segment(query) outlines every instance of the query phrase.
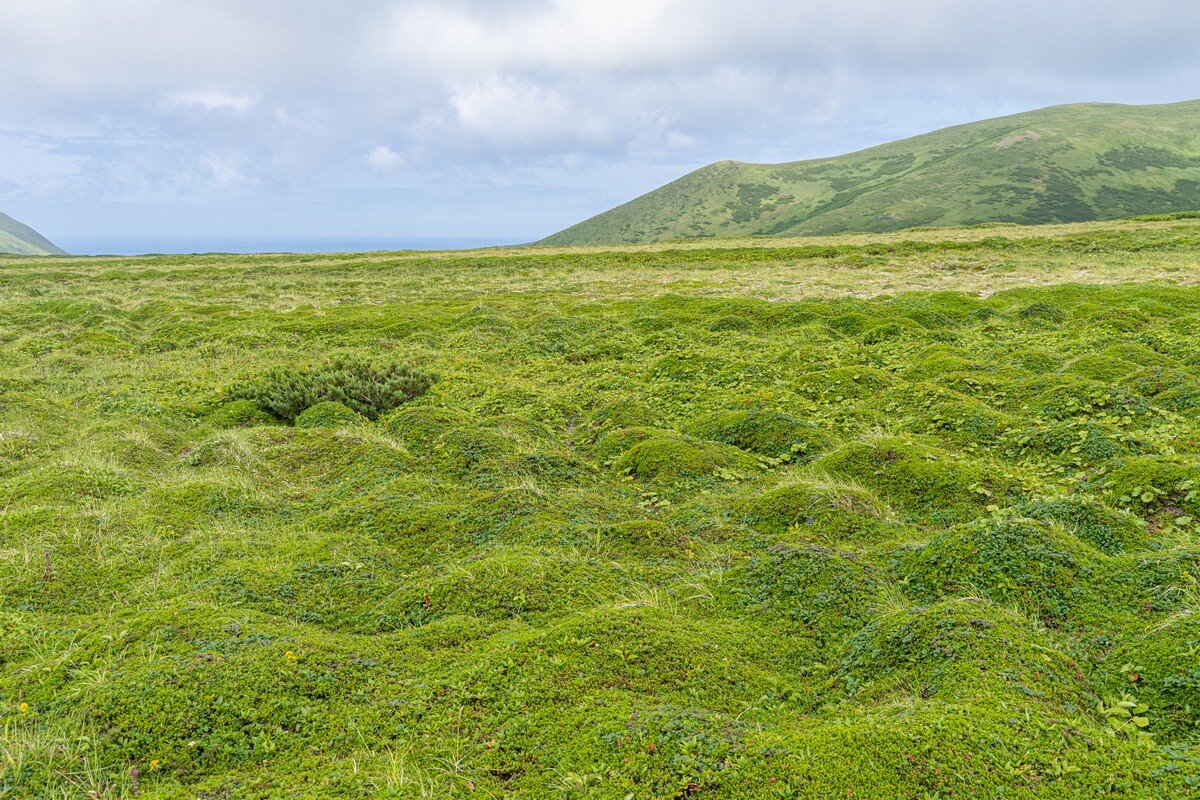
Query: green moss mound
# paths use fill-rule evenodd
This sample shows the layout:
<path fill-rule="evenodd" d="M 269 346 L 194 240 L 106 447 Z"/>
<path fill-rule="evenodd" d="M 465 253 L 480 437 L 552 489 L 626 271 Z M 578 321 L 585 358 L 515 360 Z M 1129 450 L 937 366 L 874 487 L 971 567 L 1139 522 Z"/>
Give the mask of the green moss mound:
<path fill-rule="evenodd" d="M 910 380 L 925 380 L 949 373 L 975 371 L 979 367 L 963 350 L 946 345 L 938 345 L 925 349 L 905 370 L 903 375 Z"/>
<path fill-rule="evenodd" d="M 1030 403 L 1030 408 L 1034 413 L 1049 419 L 1086 418 L 1098 415 L 1121 416 L 1146 414 L 1150 407 L 1145 400 L 1117 386 L 1086 379 L 1070 381 L 1038 386 L 1040 390 Z"/>
<path fill-rule="evenodd" d="M 1031 630 L 1026 619 L 985 600 L 958 599 L 886 615 L 862 628 L 848 642 L 837 668 L 837 680 L 845 693 L 863 699 L 880 699 L 902 695 L 961 702 L 976 698 L 1019 700 L 1025 703 L 1067 702 L 1082 707 L 1087 696 L 1086 686 L 1077 676 L 1079 667 L 1044 634 Z"/>
<path fill-rule="evenodd" d="M 793 531 L 811 541 L 827 543 L 867 544 L 894 536 L 898 533 L 891 509 L 870 491 L 853 483 L 831 479 L 812 478 L 787 484 L 763 493 L 745 503 L 744 512 L 747 523 L 764 532 L 779 535 Z"/>
<path fill-rule="evenodd" d="M 906 438 L 884 437 L 851 443 L 820 459 L 815 466 L 833 474 L 860 481 L 894 507 L 905 512 L 916 521 L 950 523 L 970 518 L 982 512 L 985 506 L 996 503 L 1006 495 L 1010 487 L 1006 477 L 969 461 L 955 458 L 945 451 Z"/>
<path fill-rule="evenodd" d="M 839 641 L 841 636 L 862 626 L 874 613 L 877 595 L 882 585 L 882 575 L 867 562 L 853 554 L 811 545 L 794 546 L 777 544 L 756 553 L 733 574 L 727 576 L 724 590 L 730 604 L 749 608 L 759 613 L 800 625 L 820 642 L 828 644 Z"/>
<path fill-rule="evenodd" d="M 1115 356 L 1110 353 L 1086 354 L 1073 360 L 1063 368 L 1063 372 L 1100 382 L 1110 382 L 1118 380 L 1138 368 L 1135 364 Z"/>
<path fill-rule="evenodd" d="M 599 434 L 618 428 L 651 427 L 657 424 L 657 416 L 642 402 L 634 398 L 621 398 L 604 404 L 594 411 L 588 421 L 589 427 Z"/>
<path fill-rule="evenodd" d="M 648 427 L 635 426 L 627 428 L 623 427 L 611 431 L 600 438 L 594 447 L 599 463 L 610 465 L 636 445 L 651 438 L 679 436 L 678 432 L 666 429 Z"/>
<path fill-rule="evenodd" d="M 874 395 L 894 385 L 897 379 L 876 367 L 840 367 L 833 369 L 806 373 L 797 377 L 795 381 L 797 391 L 806 397 L 829 401 L 838 401 L 858 399 Z"/>
<path fill-rule="evenodd" d="M 759 469 L 759 462 L 739 449 L 728 445 L 700 441 L 681 436 L 656 435 L 634 444 L 612 464 L 614 471 L 640 480 L 664 483 L 743 477 Z"/>
<path fill-rule="evenodd" d="M 216 427 L 228 428 L 237 427 L 246 427 L 274 422 L 274 418 L 261 409 L 253 400 L 243 399 L 223 403 L 207 415 L 208 422 Z"/>
<path fill-rule="evenodd" d="M 1108 473 L 1095 481 L 1098 491 L 1108 504 L 1129 511 L 1154 522 L 1157 527 L 1172 521 L 1191 526 L 1200 516 L 1200 468 L 1193 463 L 1172 458 L 1152 456 L 1141 456 L 1119 460 Z"/>
<path fill-rule="evenodd" d="M 1021 308 L 1017 311 L 1017 317 L 1033 325 L 1044 326 L 1054 326 L 1063 323 L 1066 319 L 1066 313 L 1060 308 L 1049 303 L 1041 302 L 1035 302 Z"/>
<path fill-rule="evenodd" d="M 1163 742 L 1186 741 L 1195 742 L 1200 735 L 1200 663 L 1200 611 L 1191 609 L 1153 626 L 1111 655 L 1108 661 L 1114 669 L 1113 691 L 1132 691 L 1147 708 L 1148 730 Z"/>
<path fill-rule="evenodd" d="M 1134 436 L 1112 425 L 1088 420 L 1070 420 L 1066 421 L 1039 421 L 1031 425 L 1015 427 L 1003 438 L 1002 446 L 1018 458 L 1083 465 L 1099 465 L 1119 457 L 1139 452 L 1146 446 Z"/>
<path fill-rule="evenodd" d="M 946 388 L 923 382 L 900 385 L 881 396 L 876 402 L 886 420 L 900 423 L 907 432 L 932 435 L 961 445 L 992 445 L 1002 438 L 1016 423 L 1012 417 L 991 407 L 977 399 Z"/>
<path fill-rule="evenodd" d="M 357 425 L 366 421 L 365 417 L 341 403 L 333 401 L 323 401 L 306 409 L 297 416 L 294 424 L 301 428 L 315 428 L 319 427 L 332 428 Z"/>
<path fill-rule="evenodd" d="M 657 520 L 632 520 L 606 526 L 601 531 L 603 542 L 611 543 L 616 553 L 628 552 L 647 557 L 675 558 L 686 554 L 688 547 L 687 538 L 664 522 Z"/>
<path fill-rule="evenodd" d="M 1054 354 L 1042 348 L 1029 347 L 1019 349 L 1011 355 L 1011 361 L 1019 367 L 1035 374 L 1043 374 L 1051 372 L 1059 367 L 1059 358 Z"/>
<path fill-rule="evenodd" d="M 429 452 L 441 437 L 451 430 L 469 424 L 471 418 L 460 411 L 432 405 L 416 404 L 396 409 L 380 419 L 378 423 L 383 430 L 396 437 L 407 447 L 415 452 Z"/>
<path fill-rule="evenodd" d="M 721 412 L 705 416 L 684 427 L 684 432 L 695 437 L 732 445 L 747 451 L 768 457 L 800 462 L 810 461 L 833 444 L 835 440 L 824 428 L 788 414 L 772 411 L 747 410 Z"/>
<path fill-rule="evenodd" d="M 914 320 L 903 317 L 867 327 L 858 337 L 865 345 L 872 345 L 912 336 L 919 336 L 921 331 L 926 330 L 923 326 Z"/>
<path fill-rule="evenodd" d="M 975 592 L 997 603 L 1012 603 L 1041 618 L 1063 619 L 1081 606 L 1098 602 L 1104 595 L 1103 575 L 1096 558 L 1086 547 L 1055 527 L 1028 519 L 1007 517 L 986 520 L 940 534 L 905 558 L 903 571 L 911 591 L 924 603 Z"/>
<path fill-rule="evenodd" d="M 1015 513 L 1028 518 L 1057 524 L 1069 533 L 1105 554 L 1114 555 L 1127 551 L 1143 549 L 1150 544 L 1145 525 L 1140 518 L 1130 513 L 1109 508 L 1097 500 L 1085 497 L 1067 497 L 1031 500 L 1016 507 Z"/>

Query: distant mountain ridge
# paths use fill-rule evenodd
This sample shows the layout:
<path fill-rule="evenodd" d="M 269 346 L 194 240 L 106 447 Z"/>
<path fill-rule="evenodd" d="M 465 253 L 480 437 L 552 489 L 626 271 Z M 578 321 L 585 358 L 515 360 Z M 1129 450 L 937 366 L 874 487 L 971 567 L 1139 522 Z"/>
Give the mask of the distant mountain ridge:
<path fill-rule="evenodd" d="M 649 193 L 544 239 L 543 244 L 568 245 L 634 243 L 702 237 L 827 234 L 847 232 L 879 232 L 919 226 L 941 226 L 1001 222 L 1028 224 L 1087 221 L 1200 209 L 1200 100 L 1153 106 L 1102 104 L 1064 105 L 956 126 L 837 157 L 779 164 L 757 164 L 723 161 L 704 167 Z"/>
<path fill-rule="evenodd" d="M 0 212 L 0 253 L 31 255 L 67 255 L 65 251 L 55 245 L 35 230 L 5 214 Z"/>

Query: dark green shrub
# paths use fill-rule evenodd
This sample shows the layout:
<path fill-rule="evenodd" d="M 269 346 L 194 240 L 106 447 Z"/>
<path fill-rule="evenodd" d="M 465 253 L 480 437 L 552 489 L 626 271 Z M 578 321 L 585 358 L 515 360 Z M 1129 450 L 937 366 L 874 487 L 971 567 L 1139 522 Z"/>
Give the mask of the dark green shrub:
<path fill-rule="evenodd" d="M 293 422 L 305 409 L 325 401 L 337 402 L 370 419 L 424 394 L 433 383 L 432 376 L 397 363 L 379 364 L 362 359 L 336 358 L 309 370 L 280 367 L 235 388 L 228 397 L 232 400 L 250 399 L 261 409 L 282 420 Z"/>

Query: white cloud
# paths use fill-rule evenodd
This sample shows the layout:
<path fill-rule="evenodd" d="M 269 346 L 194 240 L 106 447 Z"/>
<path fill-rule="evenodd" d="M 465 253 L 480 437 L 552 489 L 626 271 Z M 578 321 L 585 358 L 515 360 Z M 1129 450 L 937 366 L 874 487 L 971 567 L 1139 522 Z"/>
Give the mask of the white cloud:
<path fill-rule="evenodd" d="M 376 170 L 385 171 L 392 171 L 403 167 L 406 162 L 403 156 L 385 145 L 377 145 L 366 156 L 367 163 Z"/>
<path fill-rule="evenodd" d="M 594 196 L 595 210 L 648 188 L 647 182 L 717 159 L 774 160 L 827 155 L 947 124 L 1059 102 L 1088 99 L 1154 103 L 1200 96 L 1200 4 L 1192 0 L 974 0 L 863 0 L 835 5 L 822 0 L 452 0 L 366 0 L 337 4 L 322 0 L 2 0 L 0 176 L 9 199 L 51 192 L 96 202 L 135 198 L 160 203 L 258 193 L 264 217 L 279 199 L 418 181 L 469 197 L 484 183 L 533 192 L 549 186 L 580 188 L 580 175 L 608 188 Z M 36 135 L 37 158 L 28 157 L 30 131 Z M 560 200 L 543 204 L 554 212 L 569 205 Z M 27 142 L 5 154 L 6 141 Z"/>
<path fill-rule="evenodd" d="M 208 111 L 228 110 L 242 112 L 249 110 L 254 104 L 254 99 L 248 95 L 211 91 L 185 92 L 172 94 L 169 98 L 170 106 L 196 108 Z"/>

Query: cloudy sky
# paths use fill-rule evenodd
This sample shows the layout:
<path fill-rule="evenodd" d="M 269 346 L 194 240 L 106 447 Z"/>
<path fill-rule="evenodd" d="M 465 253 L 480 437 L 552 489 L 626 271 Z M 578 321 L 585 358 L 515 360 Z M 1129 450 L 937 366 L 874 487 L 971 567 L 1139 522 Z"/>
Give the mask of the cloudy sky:
<path fill-rule="evenodd" d="M 503 243 L 534 240 L 714 160 L 779 161 L 833 155 L 943 126 L 1052 104 L 1091 100 L 1148 104 L 1200 98 L 1200 6 L 1196 0 L 852 0 L 479 0 L 0 0 L 0 208 L 76 252 L 291 246 Z"/>

